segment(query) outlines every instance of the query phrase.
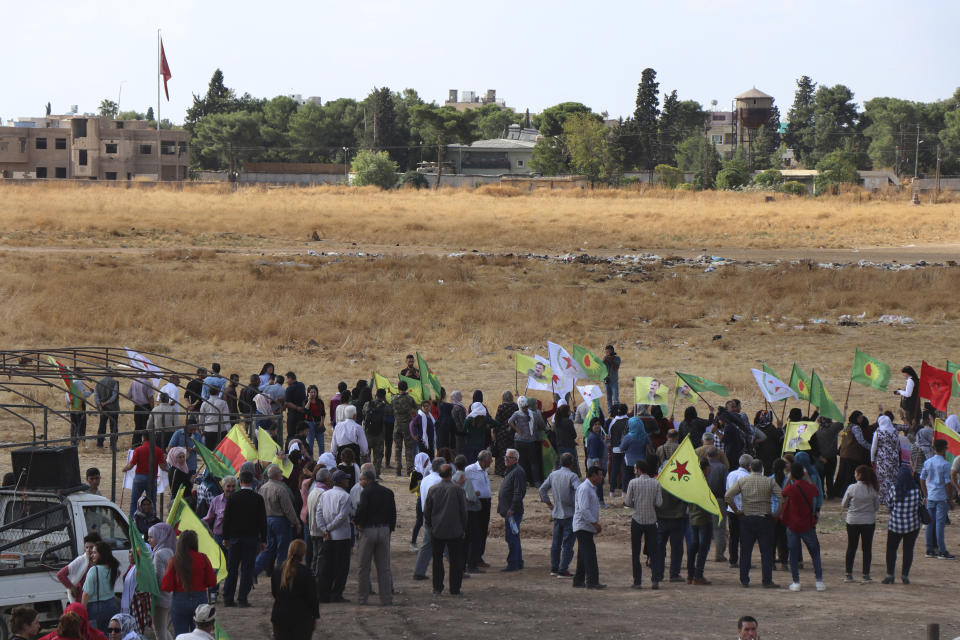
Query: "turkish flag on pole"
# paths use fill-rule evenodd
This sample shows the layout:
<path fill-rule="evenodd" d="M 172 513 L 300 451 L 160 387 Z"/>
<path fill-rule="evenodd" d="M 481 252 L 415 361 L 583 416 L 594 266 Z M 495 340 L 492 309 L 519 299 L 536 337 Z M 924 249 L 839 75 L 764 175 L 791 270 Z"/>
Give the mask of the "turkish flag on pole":
<path fill-rule="evenodd" d="M 952 389 L 952 376 L 950 372 L 933 367 L 923 360 L 919 384 L 919 397 L 928 399 L 936 409 L 946 411 Z"/>
<path fill-rule="evenodd" d="M 169 93 L 167 83 L 172 76 L 164 51 L 162 40 L 161 39 L 160 48 L 160 72 L 163 79 L 164 87 L 164 91 L 169 102 Z"/>

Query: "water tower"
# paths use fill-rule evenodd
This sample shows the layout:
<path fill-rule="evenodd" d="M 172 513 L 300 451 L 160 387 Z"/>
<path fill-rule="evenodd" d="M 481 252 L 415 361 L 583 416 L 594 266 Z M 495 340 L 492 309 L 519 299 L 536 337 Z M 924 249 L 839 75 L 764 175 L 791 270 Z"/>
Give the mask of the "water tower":
<path fill-rule="evenodd" d="M 743 146 L 750 147 L 750 142 L 755 136 L 757 131 L 768 122 L 772 114 L 774 98 L 758 90 L 755 87 L 735 97 L 736 113 L 738 126 L 737 133 L 737 146 Z"/>

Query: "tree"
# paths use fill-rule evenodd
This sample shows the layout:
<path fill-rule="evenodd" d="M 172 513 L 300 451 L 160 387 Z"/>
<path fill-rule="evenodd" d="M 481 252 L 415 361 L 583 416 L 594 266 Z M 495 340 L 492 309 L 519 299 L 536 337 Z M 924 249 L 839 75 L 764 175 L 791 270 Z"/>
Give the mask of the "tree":
<path fill-rule="evenodd" d="M 770 117 L 765 124 L 758 128 L 754 137 L 750 142 L 750 151 L 749 160 L 751 169 L 758 170 L 766 169 L 780 165 L 778 148 L 780 144 L 780 123 L 779 110 L 775 105 L 772 109 Z"/>
<path fill-rule="evenodd" d="M 439 188 L 442 173 L 444 148 L 452 143 L 469 144 L 475 140 L 475 123 L 476 113 L 473 109 L 461 113 L 452 107 L 438 107 L 434 105 L 416 105 L 410 111 L 412 121 L 426 143 L 435 145 L 437 149 L 437 174 L 436 187 Z"/>
<path fill-rule="evenodd" d="M 155 117 L 154 111 L 152 106 L 150 106 L 147 110 L 145 115 L 145 119 L 149 121 L 154 121 Z"/>
<path fill-rule="evenodd" d="M 398 145 L 397 117 L 394 100 L 394 95 L 388 87 L 377 88 L 375 87 L 360 106 L 363 112 L 363 134 L 360 138 L 360 144 L 365 148 L 379 150 Z"/>
<path fill-rule="evenodd" d="M 228 113 L 219 113 L 206 116 L 196 124 L 194 150 L 198 166 L 207 169 L 217 169 L 228 168 L 232 173 L 238 169 L 239 163 L 253 158 L 262 152 L 262 141 L 260 131 L 263 119 L 262 114 L 245 111 L 235 111 Z"/>
<path fill-rule="evenodd" d="M 658 183 L 667 187 L 673 189 L 683 183 L 684 179 L 684 172 L 676 167 L 664 164 L 660 164 L 655 167 L 655 171 L 658 177 Z"/>
<path fill-rule="evenodd" d="M 658 161 L 659 149 L 659 85 L 656 81 L 656 71 L 651 68 L 645 68 L 641 74 L 641 80 L 638 86 L 634 112 L 631 127 L 636 138 L 633 154 L 628 155 L 629 159 L 635 162 L 637 168 L 641 170 L 652 170 Z"/>
<path fill-rule="evenodd" d="M 859 141 L 860 135 L 857 125 L 859 118 L 852 91 L 846 86 L 838 84 L 832 87 L 820 86 L 815 95 L 813 115 L 814 120 L 813 149 L 809 154 L 810 160 L 814 162 L 853 141 Z"/>
<path fill-rule="evenodd" d="M 747 184 L 750 179 L 750 167 L 746 155 L 744 147 L 740 146 L 736 150 L 733 156 L 729 159 L 723 162 L 721 171 L 717 173 L 715 183 L 717 188 L 725 190 L 738 188 Z"/>
<path fill-rule="evenodd" d="M 570 154 L 570 169 L 587 177 L 592 186 L 601 181 L 612 181 L 618 172 L 610 144 L 610 130 L 588 114 L 577 114 L 568 118 L 564 124 L 564 142 Z"/>
<path fill-rule="evenodd" d="M 826 155 L 816 166 L 818 174 L 815 180 L 816 191 L 818 195 L 829 192 L 836 193 L 838 186 L 845 183 L 850 184 L 857 184 L 859 180 L 855 154 L 848 151 L 838 150 Z"/>
<path fill-rule="evenodd" d="M 299 106 L 296 101 L 286 96 L 278 96 L 265 102 L 263 108 L 263 117 L 260 127 L 260 137 L 265 148 L 260 157 L 266 161 L 290 161 L 294 155 L 288 149 L 289 120 L 297 111 Z"/>
<path fill-rule="evenodd" d="M 591 114 L 592 112 L 590 108 L 583 104 L 578 102 L 565 102 L 547 108 L 541 113 L 533 117 L 533 126 L 544 136 L 557 136 L 563 134 L 563 126 L 566 119 L 575 114 Z M 600 115 L 593 114 L 595 118 L 600 122 Z"/>
<path fill-rule="evenodd" d="M 496 104 L 486 104 L 474 110 L 478 113 L 476 117 L 475 132 L 477 139 L 486 139 L 503 138 L 511 124 L 519 124 L 522 117 L 511 109 L 502 107 Z"/>
<path fill-rule="evenodd" d="M 816 85 L 809 76 L 804 75 L 798 80 L 793 104 L 788 113 L 789 122 L 785 138 L 787 145 L 794 150 L 799 161 L 805 163 L 814 146 L 814 114 Z"/>
<path fill-rule="evenodd" d="M 193 135 L 197 123 L 205 116 L 218 113 L 225 113 L 237 109 L 238 103 L 234 91 L 225 85 L 223 72 L 218 68 L 214 72 L 208 85 L 207 93 L 203 97 L 193 94 L 193 103 L 186 113 L 184 124 L 184 128 Z"/>
<path fill-rule="evenodd" d="M 108 99 L 104 99 L 100 102 L 99 109 L 99 114 L 101 117 L 112 118 L 116 118 L 119 108 L 117 103 Z"/>
<path fill-rule="evenodd" d="M 422 160 L 422 139 L 411 122 L 410 109 L 415 106 L 424 103 L 415 90 L 408 88 L 394 95 L 394 103 L 397 138 L 397 149 L 392 150 L 391 155 L 401 166 L 410 169 L 416 168 L 418 162 Z"/>
<path fill-rule="evenodd" d="M 566 173 L 566 163 L 564 159 L 564 152 L 562 143 L 560 139 L 556 137 L 543 137 L 537 141 L 533 148 L 530 166 L 533 171 L 540 174 L 548 176 L 558 175 Z"/>
<path fill-rule="evenodd" d="M 49 117 L 51 114 L 52 107 L 50 102 L 47 102 L 45 106 L 45 115 Z"/>
<path fill-rule="evenodd" d="M 695 189 L 709 189 L 713 187 L 720 163 L 719 155 L 713 145 L 702 135 L 693 135 L 679 144 L 677 152 L 678 167 L 684 171 L 694 172 L 693 183 Z"/>
<path fill-rule="evenodd" d="M 355 174 L 354 185 L 363 186 L 373 185 L 378 186 L 385 190 L 391 189 L 396 185 L 398 165 L 392 160 L 387 152 L 383 151 L 377 152 L 369 150 L 360 150 L 355 157 L 351 165 L 351 171 Z"/>
<path fill-rule="evenodd" d="M 329 127 L 327 114 L 322 106 L 312 103 L 305 103 L 288 119 L 288 138 L 291 149 L 290 157 L 297 161 L 308 162 L 317 162 L 329 160 Z"/>
<path fill-rule="evenodd" d="M 659 123 L 659 149 L 658 160 L 662 163 L 671 164 L 675 162 L 676 152 L 678 143 L 694 134 L 702 131 L 708 114 L 698 102 L 690 100 L 680 101 L 675 90 L 664 97 L 663 108 L 660 114 Z"/>

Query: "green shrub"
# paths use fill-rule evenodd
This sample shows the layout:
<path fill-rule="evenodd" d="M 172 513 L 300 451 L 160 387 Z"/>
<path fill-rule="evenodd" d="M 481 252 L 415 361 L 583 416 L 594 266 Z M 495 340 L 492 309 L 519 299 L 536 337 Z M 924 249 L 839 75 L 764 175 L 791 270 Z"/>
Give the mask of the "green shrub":
<path fill-rule="evenodd" d="M 753 183 L 759 186 L 770 189 L 776 189 L 781 183 L 783 179 L 781 171 L 774 169 L 769 169 L 754 176 Z"/>
<path fill-rule="evenodd" d="M 809 194 L 808 188 L 803 183 L 796 181 L 788 181 L 783 183 L 780 188 L 781 192 L 798 196 L 804 196 Z"/>
<path fill-rule="evenodd" d="M 683 171 L 676 167 L 665 164 L 658 164 L 654 169 L 658 177 L 659 183 L 672 189 L 675 188 L 684 181 Z"/>
<path fill-rule="evenodd" d="M 387 151 L 377 152 L 367 150 L 362 150 L 357 154 L 352 163 L 352 171 L 355 175 L 354 182 L 355 186 L 363 186 L 374 185 L 386 190 L 394 187 L 397 182 L 396 172 L 398 168 L 398 164 L 391 160 Z"/>

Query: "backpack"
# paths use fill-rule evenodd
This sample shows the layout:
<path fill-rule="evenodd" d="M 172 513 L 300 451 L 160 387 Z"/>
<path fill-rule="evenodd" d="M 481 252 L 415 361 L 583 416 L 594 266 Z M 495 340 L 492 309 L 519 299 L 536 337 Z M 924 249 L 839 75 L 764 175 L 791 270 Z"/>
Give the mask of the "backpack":
<path fill-rule="evenodd" d="M 382 402 L 371 403 L 367 404 L 367 411 L 364 416 L 363 421 L 364 431 L 368 437 L 379 437 L 383 435 L 384 417 L 386 404 Z"/>

